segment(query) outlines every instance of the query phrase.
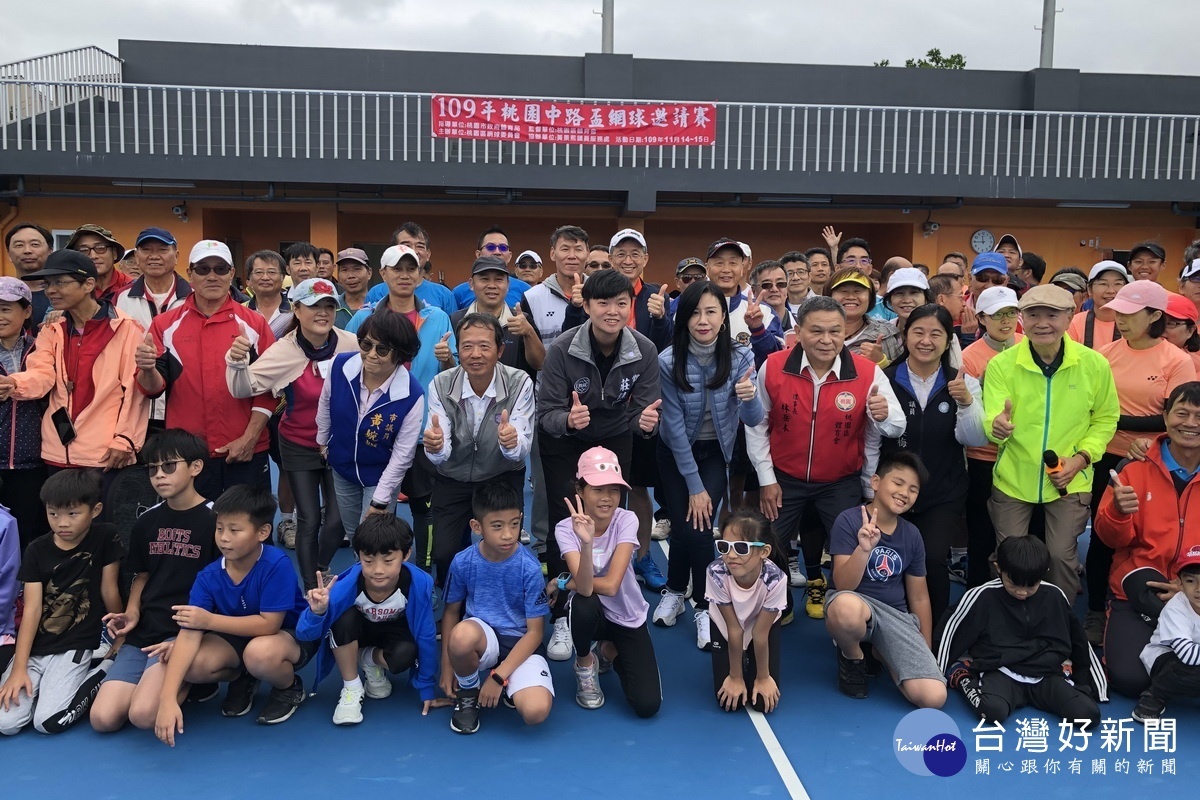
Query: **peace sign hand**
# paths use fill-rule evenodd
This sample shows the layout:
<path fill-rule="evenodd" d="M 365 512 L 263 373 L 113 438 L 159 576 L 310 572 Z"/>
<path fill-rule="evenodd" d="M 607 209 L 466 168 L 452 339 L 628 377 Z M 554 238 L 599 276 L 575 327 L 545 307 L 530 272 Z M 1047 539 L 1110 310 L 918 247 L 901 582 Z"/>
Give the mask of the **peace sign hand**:
<path fill-rule="evenodd" d="M 577 494 L 575 498 L 577 505 L 572 503 L 569 497 L 564 499 L 571 517 L 573 531 L 580 544 L 584 545 L 592 543 L 595 535 L 595 520 L 585 513 L 582 498 Z"/>
<path fill-rule="evenodd" d="M 868 515 L 866 506 L 861 506 L 862 525 L 856 534 L 860 549 L 869 555 L 881 539 L 881 532 L 877 526 L 878 510 L 873 508 L 870 515 Z"/>
<path fill-rule="evenodd" d="M 756 297 L 752 294 L 747 300 L 744 316 L 744 320 L 748 328 L 752 331 L 756 331 L 762 328 L 764 324 L 764 314 L 762 308 L 762 303 L 767 293 L 764 289 Z"/>
<path fill-rule="evenodd" d="M 319 570 L 316 574 L 317 582 L 316 588 L 310 589 L 307 593 L 306 598 L 312 613 L 322 617 L 328 609 L 330 592 L 337 580 L 337 575 L 332 576 L 327 585 L 323 580 L 323 575 Z"/>

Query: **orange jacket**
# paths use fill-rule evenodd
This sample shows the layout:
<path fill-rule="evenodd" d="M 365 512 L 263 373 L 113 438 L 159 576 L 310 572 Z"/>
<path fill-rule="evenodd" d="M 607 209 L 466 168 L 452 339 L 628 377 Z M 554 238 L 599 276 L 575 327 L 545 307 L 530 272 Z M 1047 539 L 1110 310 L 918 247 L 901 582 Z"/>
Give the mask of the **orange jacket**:
<path fill-rule="evenodd" d="M 32 400 L 48 395 L 48 407 L 42 420 L 42 458 L 49 462 L 81 467 L 103 467 L 109 449 L 128 451 L 140 450 L 144 442 L 148 421 L 149 402 L 136 385 L 135 352 L 145 335 L 140 325 L 128 315 L 114 307 L 110 323 L 115 334 L 97 357 L 92 370 L 95 392 L 91 405 L 81 410 L 69 408 L 72 398 L 65 381 L 67 369 L 64 359 L 64 326 L 59 323 L 42 325 L 34 351 L 29 355 L 24 371 L 11 376 L 17 385 L 12 395 L 19 400 Z M 75 439 L 64 448 L 52 419 L 55 412 L 64 408 L 76 413 L 74 417 Z"/>
<path fill-rule="evenodd" d="M 1181 495 L 1177 494 L 1173 480 L 1162 461 L 1160 443 L 1167 439 L 1166 434 L 1161 434 L 1147 454 L 1147 461 L 1125 461 L 1119 472 L 1121 482 L 1136 489 L 1139 503 L 1138 515 L 1130 516 L 1122 515 L 1113 502 L 1111 485 L 1106 489 L 1096 516 L 1094 529 L 1101 540 L 1115 550 L 1109 577 L 1109 587 L 1118 599 L 1127 599 L 1121 583 L 1129 573 L 1137 569 L 1151 567 L 1170 579 L 1172 564 L 1179 554 L 1194 545 L 1200 545 L 1200 479 L 1192 479 Z"/>

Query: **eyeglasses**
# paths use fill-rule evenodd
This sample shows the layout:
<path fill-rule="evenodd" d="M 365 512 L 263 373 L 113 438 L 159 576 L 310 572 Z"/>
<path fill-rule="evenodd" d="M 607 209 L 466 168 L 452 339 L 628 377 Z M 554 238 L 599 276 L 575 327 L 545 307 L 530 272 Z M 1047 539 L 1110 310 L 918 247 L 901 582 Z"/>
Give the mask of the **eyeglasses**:
<path fill-rule="evenodd" d="M 810 274 L 810 270 L 806 269 L 793 269 L 786 272 L 788 278 L 802 277 Z"/>
<path fill-rule="evenodd" d="M 184 460 L 178 459 L 155 464 L 147 464 L 147 468 L 149 476 L 153 477 L 156 473 L 160 472 L 165 475 L 170 475 L 174 474 L 179 464 L 188 463 Z"/>
<path fill-rule="evenodd" d="M 1179 320 L 1167 319 L 1165 322 L 1165 327 L 1169 329 L 1178 329 L 1183 328 L 1185 329 L 1191 327 L 1194 323 L 1187 320 Z"/>
<path fill-rule="evenodd" d="M 871 257 L 857 257 L 851 256 L 843 258 L 841 264 L 847 266 L 869 266 L 873 263 Z"/>
<path fill-rule="evenodd" d="M 358 344 L 363 355 L 369 355 L 373 349 L 377 356 L 381 358 L 388 358 L 393 351 L 392 347 L 378 343 L 374 343 L 365 339 L 360 339 Z"/>
<path fill-rule="evenodd" d="M 996 286 L 1004 286 L 1007 282 L 1007 276 L 1002 274 L 996 273 L 991 270 L 986 270 L 985 272 L 973 275 L 976 281 Z"/>
<path fill-rule="evenodd" d="M 277 271 L 261 271 L 257 270 L 250 273 L 250 277 L 258 279 L 267 278 L 276 278 L 281 277 L 281 273 Z"/>
<path fill-rule="evenodd" d="M 1184 282 L 1200 283 L 1200 273 L 1197 273 L 1182 279 Z"/>
<path fill-rule="evenodd" d="M 760 542 L 751 542 L 739 540 L 735 541 L 725 540 L 716 540 L 716 548 L 719 555 L 727 555 L 731 549 L 737 556 L 746 556 L 750 554 L 751 548 L 760 547 L 765 547 L 767 544 Z"/>
<path fill-rule="evenodd" d="M 105 243 L 101 243 L 91 247 L 84 245 L 77 246 L 75 250 L 83 254 L 88 255 L 92 253 L 103 255 L 113 249 L 111 245 Z"/>
<path fill-rule="evenodd" d="M 787 281 L 781 281 L 779 282 L 764 282 L 759 285 L 760 290 L 764 290 L 769 291 L 775 289 L 782 290 L 786 290 L 788 286 Z"/>
<path fill-rule="evenodd" d="M 637 263 L 645 260 L 646 254 L 639 250 L 629 252 L 619 251 L 611 253 L 611 258 L 615 261 L 629 261 Z"/>
<path fill-rule="evenodd" d="M 1018 311 L 1010 309 L 1006 311 L 998 312 L 988 315 L 992 319 L 999 321 L 1004 321 L 1016 319 L 1018 315 Z"/>
<path fill-rule="evenodd" d="M 82 282 L 70 277 L 63 277 L 45 281 L 46 285 L 57 290 L 61 290 L 78 285 L 81 285 Z"/>
<path fill-rule="evenodd" d="M 219 276 L 227 276 L 233 271 L 233 267 L 226 264 L 222 264 L 217 266 L 199 265 L 195 265 L 191 266 L 191 270 L 195 275 L 203 277 L 213 273 Z"/>
<path fill-rule="evenodd" d="M 702 274 L 686 274 L 678 276 L 678 280 L 685 285 L 698 281 L 706 279 L 706 275 Z"/>
<path fill-rule="evenodd" d="M 510 249 L 508 244 L 487 243 L 482 247 L 489 252 L 493 252 L 507 253 Z"/>

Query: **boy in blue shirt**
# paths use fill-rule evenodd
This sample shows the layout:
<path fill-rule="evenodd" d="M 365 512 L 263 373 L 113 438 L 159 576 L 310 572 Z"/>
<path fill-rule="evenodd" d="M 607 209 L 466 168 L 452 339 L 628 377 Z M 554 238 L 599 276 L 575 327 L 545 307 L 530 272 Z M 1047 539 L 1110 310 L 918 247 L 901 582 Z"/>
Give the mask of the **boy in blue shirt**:
<path fill-rule="evenodd" d="M 544 618 L 550 611 L 539 561 L 519 543 L 523 520 L 522 499 L 510 482 L 493 481 L 476 488 L 472 500 L 474 518 L 469 522 L 473 532 L 482 536 L 480 543 L 458 553 L 452 562 L 445 592 L 441 686 L 448 696 L 456 700 L 450 728 L 463 735 L 478 732 L 480 707 L 494 708 L 504 693 L 528 726 L 544 722 L 552 707 L 554 690 L 543 646 Z"/>
<path fill-rule="evenodd" d="M 290 560 L 283 550 L 263 544 L 270 538 L 277 506 L 274 497 L 267 490 L 242 484 L 227 489 L 213 505 L 216 516 L 215 542 L 222 557 L 203 569 L 196 578 L 187 605 L 173 606 L 174 620 L 181 628 L 164 675 L 155 724 L 155 736 L 172 747 L 177 733 L 183 733 L 183 716 L 178 699 L 183 684 L 229 682 L 229 690 L 220 710 L 225 717 L 243 716 L 250 710 L 261 679 L 272 685 L 271 696 L 256 720 L 261 724 L 276 724 L 289 719 L 304 698 L 302 682 L 295 673 L 317 651 L 315 642 L 298 642 L 293 631 L 301 611 L 306 607 Z"/>
<path fill-rule="evenodd" d="M 164 430 L 148 440 L 142 453 L 147 464 L 150 482 L 163 502 L 147 510 L 133 523 L 126 565 L 134 575 L 125 611 L 103 617 L 113 640 L 124 640 L 90 710 L 90 725 L 99 732 L 118 731 L 128 720 L 143 730 L 154 726 L 165 667 L 179 632 L 172 608 L 185 603 L 199 571 L 215 559 L 215 516 L 210 503 L 195 490 L 195 482 L 208 456 L 208 446 L 202 438 L 179 428 Z M 211 697 L 218 687 L 210 686 L 206 694 Z"/>
<path fill-rule="evenodd" d="M 363 696 L 373 699 L 388 698 L 393 688 L 388 674 L 410 671 L 410 683 L 420 692 L 423 716 L 432 708 L 447 705 L 449 701 L 435 699 L 437 686 L 438 646 L 432 611 L 432 579 L 427 573 L 408 562 L 412 553 L 413 533 L 408 523 L 391 514 L 371 514 L 357 527 L 352 542 L 359 561 L 324 585 L 307 592 L 308 608 L 302 614 L 296 630 L 298 640 L 322 642 L 316 657 L 314 687 L 326 676 L 335 662 L 344 684 L 332 718 L 335 726 L 361 723 Z"/>

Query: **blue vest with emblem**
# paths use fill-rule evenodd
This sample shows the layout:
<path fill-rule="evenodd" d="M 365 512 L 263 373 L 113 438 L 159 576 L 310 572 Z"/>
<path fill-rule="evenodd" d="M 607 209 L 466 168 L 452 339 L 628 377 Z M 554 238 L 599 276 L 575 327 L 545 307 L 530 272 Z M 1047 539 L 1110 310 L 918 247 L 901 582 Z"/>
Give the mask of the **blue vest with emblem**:
<path fill-rule="evenodd" d="M 967 477 L 964 447 L 956 440 L 957 404 L 949 394 L 945 372 L 940 373 L 923 410 L 917 400 L 905 361 L 899 361 L 884 371 L 891 383 L 906 417 L 906 431 L 899 439 L 883 438 L 881 444 L 881 457 L 896 450 L 906 450 L 920 456 L 929 476 L 928 485 L 922 485 L 912 511 L 919 514 L 935 506 L 964 504 L 966 499 Z"/>
<path fill-rule="evenodd" d="M 361 356 L 355 353 L 344 353 L 335 356 L 330 373 L 330 430 L 327 459 L 329 466 L 343 478 L 364 486 L 374 486 L 378 483 L 389 460 L 403 421 L 415 404 L 424 402 L 422 388 L 406 369 L 401 368 L 394 378 L 388 392 L 376 399 L 369 412 L 358 422 L 361 387 Z"/>

